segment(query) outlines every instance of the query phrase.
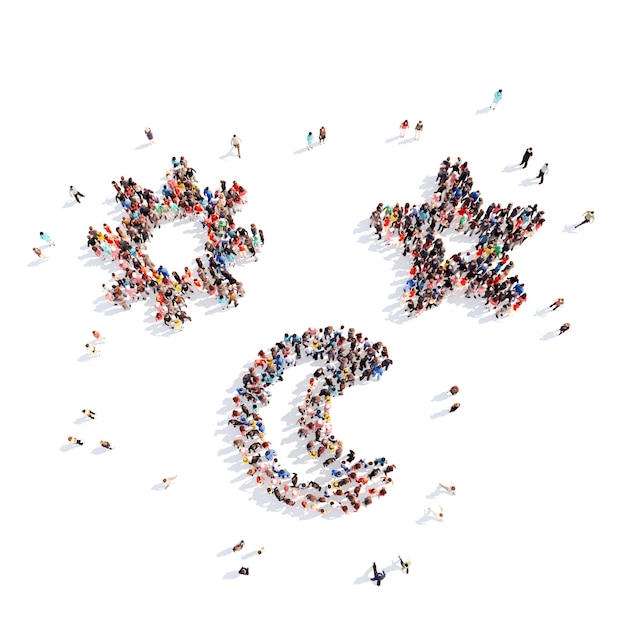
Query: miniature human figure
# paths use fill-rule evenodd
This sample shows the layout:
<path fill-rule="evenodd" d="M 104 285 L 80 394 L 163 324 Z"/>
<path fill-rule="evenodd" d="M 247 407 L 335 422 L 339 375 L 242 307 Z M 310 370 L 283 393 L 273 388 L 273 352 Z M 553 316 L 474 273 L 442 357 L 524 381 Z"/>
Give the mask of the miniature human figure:
<path fill-rule="evenodd" d="M 320 144 L 324 144 L 325 143 L 326 135 L 326 130 L 324 126 L 322 126 L 319 131 L 319 140 Z"/>
<path fill-rule="evenodd" d="M 72 186 L 70 186 L 69 191 L 70 196 L 75 199 L 77 203 L 80 203 L 80 197 L 85 197 L 84 195 Z"/>
<path fill-rule="evenodd" d="M 239 574 L 244 575 L 249 575 L 249 568 L 247 567 L 241 567 L 238 571 Z"/>
<path fill-rule="evenodd" d="M 233 553 L 234 552 L 240 551 L 243 548 L 245 544 L 244 540 L 241 540 L 240 542 L 235 545 L 232 549 Z"/>
<path fill-rule="evenodd" d="M 173 481 L 177 478 L 177 476 L 178 475 L 172 476 L 161 479 L 164 484 L 164 489 L 168 489 L 173 483 Z"/>
<path fill-rule="evenodd" d="M 98 357 L 101 355 L 100 352 L 94 345 L 87 343 L 85 346 L 87 350 L 92 356 L 96 356 Z"/>
<path fill-rule="evenodd" d="M 571 325 L 570 323 L 566 323 L 562 325 L 561 326 L 557 334 L 558 335 L 560 335 L 564 333 L 568 330 L 569 330 Z"/>
<path fill-rule="evenodd" d="M 92 334 L 93 336 L 96 341 L 101 344 L 105 343 L 105 337 L 98 331 L 93 329 Z"/>
<path fill-rule="evenodd" d="M 528 147 L 530 148 L 527 148 L 524 154 L 521 162 L 520 165 L 522 165 L 524 170 L 527 166 L 529 161 L 533 154 L 532 147 Z"/>
<path fill-rule="evenodd" d="M 588 210 L 590 211 L 587 211 L 582 214 L 584 218 L 581 222 L 574 227 L 574 228 L 578 228 L 578 227 L 587 223 L 591 223 L 595 220 L 595 216 L 594 211 Z"/>
<path fill-rule="evenodd" d="M 112 450 L 113 448 L 109 442 L 104 440 L 100 440 L 100 442 L 99 442 L 101 446 L 107 449 Z"/>
<path fill-rule="evenodd" d="M 42 252 L 39 248 L 35 247 L 34 246 L 33 250 L 38 257 L 43 260 L 46 261 L 48 260 L 48 257 L 44 254 Z"/>
<path fill-rule="evenodd" d="M 490 105 L 490 109 L 495 110 L 497 105 L 500 101 L 502 98 L 502 89 L 500 89 L 494 93 L 492 104 Z"/>
<path fill-rule="evenodd" d="M 261 547 L 261 548 L 257 550 L 257 554 L 260 555 L 265 551 L 265 547 Z"/>
<path fill-rule="evenodd" d="M 87 408 L 82 410 L 83 415 L 92 419 L 95 419 L 96 413 Z"/>
<path fill-rule="evenodd" d="M 444 514 L 441 505 L 438 505 L 439 509 L 438 511 L 433 510 L 431 507 L 428 507 L 428 511 L 439 521 L 443 521 Z"/>
<path fill-rule="evenodd" d="M 450 485 L 446 485 L 446 484 L 439 482 L 439 486 L 443 489 L 450 495 L 456 495 L 456 488 L 453 482 L 451 481 L 450 480 Z"/>
<path fill-rule="evenodd" d="M 548 163 L 545 163 L 540 169 L 539 174 L 535 177 L 540 179 L 539 185 L 540 183 L 541 185 L 544 181 L 544 176 L 548 173 L 549 169 L 548 167 Z"/>
<path fill-rule="evenodd" d="M 455 395 L 459 392 L 459 388 L 457 385 L 453 385 L 449 390 L 450 395 Z"/>
<path fill-rule="evenodd" d="M 386 574 L 383 569 L 380 573 L 377 569 L 376 563 L 374 562 L 372 568 L 373 566 L 373 572 L 374 576 L 369 580 L 376 582 L 377 586 L 380 586 L 382 580 L 386 577 Z"/>
<path fill-rule="evenodd" d="M 68 440 L 71 444 L 80 445 L 82 446 L 83 445 L 83 441 L 72 436 L 70 436 L 69 435 Z"/>
<path fill-rule="evenodd" d="M 553 311 L 557 309 L 564 304 L 564 298 L 558 298 L 550 305 L 549 306 Z"/>
<path fill-rule="evenodd" d="M 307 150 L 311 150 L 313 146 L 313 135 L 310 131 L 306 137 L 307 145 Z"/>
<path fill-rule="evenodd" d="M 458 403 L 455 403 L 450 407 L 449 412 L 453 412 L 459 409 L 460 407 L 460 403 L 456 402 Z"/>
<path fill-rule="evenodd" d="M 235 134 L 232 138 L 231 141 L 231 146 L 235 148 L 236 148 L 237 152 L 239 158 L 241 158 L 240 148 L 242 143 L 240 138 Z"/>
<path fill-rule="evenodd" d="M 46 243 L 52 246 L 56 246 L 54 242 L 48 234 L 42 231 L 39 235 L 41 239 L 45 241 Z"/>
<path fill-rule="evenodd" d="M 403 138 L 405 137 L 405 133 L 408 128 L 409 128 L 409 124 L 408 120 L 404 120 L 401 124 L 399 128 L 400 128 L 400 137 Z"/>
<path fill-rule="evenodd" d="M 421 137 L 421 133 L 423 129 L 423 124 L 421 120 L 419 120 L 415 128 L 415 134 L 414 139 L 419 140 Z"/>
<path fill-rule="evenodd" d="M 412 561 L 408 560 L 404 561 L 401 556 L 398 556 L 400 562 L 401 568 L 406 574 L 409 574 L 409 569 L 411 562 Z"/>
<path fill-rule="evenodd" d="M 154 143 L 154 139 L 153 134 L 149 126 L 144 129 L 144 132 L 146 136 L 150 143 Z"/>

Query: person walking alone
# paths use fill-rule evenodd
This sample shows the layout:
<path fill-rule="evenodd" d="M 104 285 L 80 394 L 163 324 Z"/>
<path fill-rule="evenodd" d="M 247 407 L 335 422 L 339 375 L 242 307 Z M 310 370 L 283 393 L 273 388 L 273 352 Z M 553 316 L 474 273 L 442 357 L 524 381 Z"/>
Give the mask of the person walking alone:
<path fill-rule="evenodd" d="M 374 576 L 369 580 L 376 582 L 377 586 L 381 586 L 381 582 L 386 576 L 386 574 L 383 569 L 380 573 L 377 569 L 376 563 L 374 562 L 372 568 L 373 566 L 373 572 Z"/>
<path fill-rule="evenodd" d="M 526 149 L 526 150 L 520 163 L 520 165 L 524 167 L 522 168 L 525 169 L 526 168 L 530 159 L 533 155 L 533 152 L 532 147 L 530 147 Z"/>
<path fill-rule="evenodd" d="M 111 450 L 113 450 L 113 448 L 109 442 L 104 440 L 100 440 L 100 446 L 102 446 L 104 448 Z"/>
<path fill-rule="evenodd" d="M 584 219 L 580 223 L 573 227 L 577 228 L 587 223 L 593 223 L 595 216 L 594 211 L 589 210 L 591 211 L 586 211 L 583 215 Z"/>
<path fill-rule="evenodd" d="M 411 562 L 412 561 L 408 560 L 404 561 L 401 556 L 398 556 L 400 562 L 401 568 L 406 574 L 409 574 L 409 569 Z"/>
<path fill-rule="evenodd" d="M 562 325 L 561 326 L 556 334 L 557 334 L 557 336 L 562 334 L 569 330 L 571 325 L 570 323 L 566 323 Z"/>
<path fill-rule="evenodd" d="M 564 304 L 564 298 L 558 298 L 550 305 L 549 306 L 550 309 L 554 311 Z"/>
<path fill-rule="evenodd" d="M 544 176 L 548 173 L 549 169 L 548 167 L 548 163 L 545 163 L 540 169 L 539 174 L 535 177 L 540 179 L 540 180 L 539 184 L 543 184 L 544 180 Z"/>
<path fill-rule="evenodd" d="M 177 477 L 177 475 L 168 477 L 162 479 L 163 485 L 164 483 L 164 489 L 168 489 L 173 483 L 173 482 Z"/>
<path fill-rule="evenodd" d="M 82 412 L 86 418 L 87 417 L 93 419 L 95 419 L 96 413 L 92 411 L 89 409 L 83 409 Z"/>
<path fill-rule="evenodd" d="M 421 120 L 419 120 L 415 128 L 415 132 L 414 139 L 418 141 L 421 137 L 421 133 L 423 129 L 423 124 Z"/>
<path fill-rule="evenodd" d="M 147 138 L 150 143 L 154 143 L 154 139 L 153 134 L 150 127 L 146 127 L 144 130 L 144 132 Z"/>
<path fill-rule="evenodd" d="M 500 89 L 494 93 L 493 100 L 489 108 L 493 110 L 495 110 L 497 105 L 501 101 L 502 97 L 502 89 Z"/>
<path fill-rule="evenodd" d="M 84 195 L 72 186 L 70 186 L 69 191 L 70 196 L 75 199 L 77 203 L 80 203 L 80 197 L 85 197 Z"/>
<path fill-rule="evenodd" d="M 76 445 L 80 445 L 82 446 L 84 442 L 83 441 L 72 436 L 69 436 L 68 439 L 69 443 Z"/>
<path fill-rule="evenodd" d="M 241 139 L 235 134 L 234 134 L 231 140 L 231 146 L 237 150 L 238 157 L 241 158 L 240 147 L 241 149 Z"/>

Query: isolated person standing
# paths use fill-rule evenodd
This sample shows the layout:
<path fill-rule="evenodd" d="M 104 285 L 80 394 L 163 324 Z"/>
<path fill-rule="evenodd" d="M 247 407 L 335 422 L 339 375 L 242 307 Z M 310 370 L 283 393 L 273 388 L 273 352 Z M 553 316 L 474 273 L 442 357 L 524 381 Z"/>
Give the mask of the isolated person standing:
<path fill-rule="evenodd" d="M 582 214 L 584 218 L 583 221 L 576 225 L 574 228 L 578 228 L 578 227 L 587 223 L 593 223 L 595 216 L 594 211 L 586 211 L 586 212 Z"/>
<path fill-rule="evenodd" d="M 48 257 L 42 253 L 42 252 L 39 248 L 35 247 L 34 246 L 33 250 L 38 257 L 43 260 L 48 260 Z"/>
<path fill-rule="evenodd" d="M 417 124 L 415 128 L 415 134 L 414 139 L 419 140 L 421 137 L 421 133 L 423 129 L 423 123 L 420 119 Z"/>
<path fill-rule="evenodd" d="M 548 173 L 549 169 L 548 167 L 548 163 L 545 163 L 540 169 L 539 174 L 535 177 L 540 179 L 539 185 L 540 183 L 541 185 L 544 181 L 544 176 Z"/>
<path fill-rule="evenodd" d="M 146 136 L 150 143 L 154 143 L 154 139 L 153 134 L 150 127 L 146 127 L 144 130 L 144 132 Z"/>
<path fill-rule="evenodd" d="M 557 334 L 558 335 L 560 335 L 564 333 L 568 330 L 570 329 L 570 323 L 566 323 L 562 325 L 561 326 Z"/>
<path fill-rule="evenodd" d="M 322 126 L 319 131 L 319 140 L 320 144 L 324 144 L 325 143 L 326 135 L 326 130 L 324 126 Z"/>
<path fill-rule="evenodd" d="M 530 148 L 527 148 L 519 165 L 523 166 L 523 170 L 524 169 L 526 168 L 530 159 L 533 155 L 533 152 L 532 147 L 528 147 Z"/>
<path fill-rule="evenodd" d="M 555 310 L 564 304 L 564 298 L 558 298 L 550 305 L 549 306 L 550 309 Z"/>
<path fill-rule="evenodd" d="M 241 158 L 240 148 L 242 143 L 240 138 L 235 134 L 234 134 L 231 140 L 231 146 L 235 148 L 236 148 L 237 152 L 239 158 Z"/>
<path fill-rule="evenodd" d="M 490 109 L 495 110 L 498 103 L 501 101 L 502 97 L 502 89 L 500 89 L 494 93 L 493 100 L 490 106 Z"/>

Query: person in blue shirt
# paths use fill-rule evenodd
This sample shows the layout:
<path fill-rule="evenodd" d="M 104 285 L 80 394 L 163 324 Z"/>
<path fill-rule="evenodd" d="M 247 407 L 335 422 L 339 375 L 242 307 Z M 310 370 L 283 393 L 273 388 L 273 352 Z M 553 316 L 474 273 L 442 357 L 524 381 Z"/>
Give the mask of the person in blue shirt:
<path fill-rule="evenodd" d="M 496 107 L 502 98 L 502 89 L 500 89 L 494 93 L 493 99 L 492 103 L 489 108 L 493 110 L 495 110 Z"/>
<path fill-rule="evenodd" d="M 313 146 L 312 147 L 313 141 L 313 136 L 312 132 L 309 132 L 306 138 L 307 144 L 307 150 L 311 150 Z"/>
<path fill-rule="evenodd" d="M 382 580 L 386 577 L 386 574 L 383 569 L 380 573 L 377 569 L 376 563 L 374 561 L 373 566 L 373 571 L 374 575 L 370 580 L 376 582 L 377 586 L 380 586 Z"/>

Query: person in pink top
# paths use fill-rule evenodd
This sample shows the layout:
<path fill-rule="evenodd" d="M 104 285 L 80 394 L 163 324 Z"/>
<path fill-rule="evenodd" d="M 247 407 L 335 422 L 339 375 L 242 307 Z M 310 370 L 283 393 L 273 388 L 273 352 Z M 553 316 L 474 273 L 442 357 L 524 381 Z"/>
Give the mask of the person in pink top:
<path fill-rule="evenodd" d="M 408 120 L 404 120 L 401 124 L 399 128 L 400 128 L 400 137 L 403 138 L 405 137 L 405 133 L 408 128 L 409 128 L 409 124 Z"/>

